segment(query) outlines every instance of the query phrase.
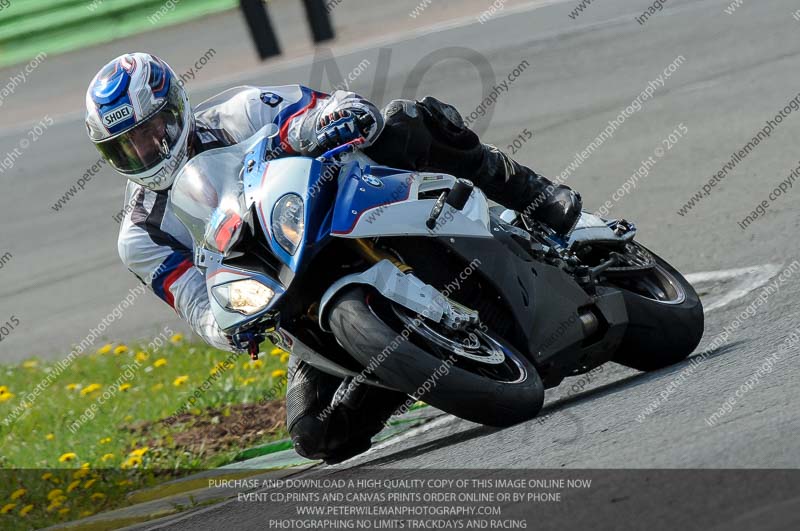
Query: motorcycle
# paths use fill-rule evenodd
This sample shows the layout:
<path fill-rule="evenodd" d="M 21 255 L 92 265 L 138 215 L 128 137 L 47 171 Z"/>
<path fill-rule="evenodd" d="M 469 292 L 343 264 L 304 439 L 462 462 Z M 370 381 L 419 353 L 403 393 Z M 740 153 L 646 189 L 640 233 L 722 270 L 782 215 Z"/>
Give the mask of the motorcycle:
<path fill-rule="evenodd" d="M 334 403 L 356 404 L 366 385 L 398 390 L 463 419 L 490 426 L 507 426 L 535 417 L 543 405 L 545 389 L 611 361 L 646 372 L 684 360 L 696 347 L 703 333 L 703 309 L 696 292 L 678 271 L 634 239 L 637 227 L 624 220 L 605 220 L 585 211 L 567 239 L 513 211 L 492 205 L 470 181 L 439 173 L 414 172 L 377 165 L 358 149 L 359 139 L 314 158 L 299 156 L 281 157 L 278 135 L 267 126 L 245 142 L 201 153 L 189 161 L 177 178 L 170 197 L 176 213 L 194 239 L 194 264 L 204 272 L 212 311 L 220 327 L 229 335 L 260 334 L 320 370 L 344 379 Z M 251 355 L 257 356 L 257 341 L 250 341 Z"/>

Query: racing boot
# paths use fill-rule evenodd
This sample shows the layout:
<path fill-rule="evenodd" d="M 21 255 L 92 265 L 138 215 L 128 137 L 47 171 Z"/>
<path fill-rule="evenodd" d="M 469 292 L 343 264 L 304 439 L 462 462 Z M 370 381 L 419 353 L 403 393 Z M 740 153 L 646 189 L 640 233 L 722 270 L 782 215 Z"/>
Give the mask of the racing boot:
<path fill-rule="evenodd" d="M 374 387 L 365 388 L 357 404 L 338 404 L 334 397 L 343 385 L 340 379 L 322 372 L 293 356 L 289 361 L 286 400 L 287 426 L 295 449 L 301 456 L 311 459 L 320 459 L 329 464 L 339 463 L 370 449 L 372 437 L 380 431 L 393 413 L 404 404 L 408 397 L 402 393 Z"/>

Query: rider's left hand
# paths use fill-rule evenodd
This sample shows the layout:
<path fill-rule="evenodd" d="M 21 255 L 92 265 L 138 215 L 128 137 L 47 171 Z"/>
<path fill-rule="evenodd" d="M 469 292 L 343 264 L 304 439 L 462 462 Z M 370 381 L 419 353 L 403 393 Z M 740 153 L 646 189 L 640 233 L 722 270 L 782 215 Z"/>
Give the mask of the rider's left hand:
<path fill-rule="evenodd" d="M 239 351 L 247 352 L 252 344 L 259 345 L 265 340 L 265 336 L 263 334 L 251 332 L 240 332 L 228 337 L 231 345 Z"/>

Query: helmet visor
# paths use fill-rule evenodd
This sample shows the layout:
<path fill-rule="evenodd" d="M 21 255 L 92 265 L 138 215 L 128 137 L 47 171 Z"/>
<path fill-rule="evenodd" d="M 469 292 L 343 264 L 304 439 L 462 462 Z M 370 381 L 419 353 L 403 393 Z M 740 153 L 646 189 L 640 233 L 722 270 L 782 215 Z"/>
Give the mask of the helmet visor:
<path fill-rule="evenodd" d="M 125 174 L 133 174 L 149 170 L 170 157 L 173 149 L 180 139 L 185 126 L 182 114 L 176 106 L 169 103 L 146 120 L 138 124 L 133 128 L 107 140 L 97 142 L 96 146 L 106 160 L 118 171 Z"/>

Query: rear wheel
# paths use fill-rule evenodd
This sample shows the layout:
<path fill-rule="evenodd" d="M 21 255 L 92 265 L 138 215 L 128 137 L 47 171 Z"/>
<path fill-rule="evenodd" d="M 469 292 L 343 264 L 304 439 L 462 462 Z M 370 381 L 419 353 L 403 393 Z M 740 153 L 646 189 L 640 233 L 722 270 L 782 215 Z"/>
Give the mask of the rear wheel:
<path fill-rule="evenodd" d="M 416 315 L 367 288 L 359 286 L 347 289 L 334 302 L 330 315 L 330 327 L 343 347 L 365 367 L 385 383 L 463 419 L 491 426 L 507 426 L 535 417 L 542 407 L 544 396 L 543 384 L 534 366 L 502 339 L 476 326 L 460 331 L 455 331 Z"/>
<path fill-rule="evenodd" d="M 648 255 L 653 262 L 647 270 L 635 272 L 626 276 L 612 276 L 609 282 L 622 290 L 629 318 L 629 322 L 625 337 L 615 356 L 613 361 L 638 370 L 652 371 L 674 364 L 687 358 L 694 350 L 702 338 L 704 327 L 704 317 L 702 304 L 695 290 L 682 275 L 665 261 L 639 244 L 634 244 L 640 253 Z"/>

